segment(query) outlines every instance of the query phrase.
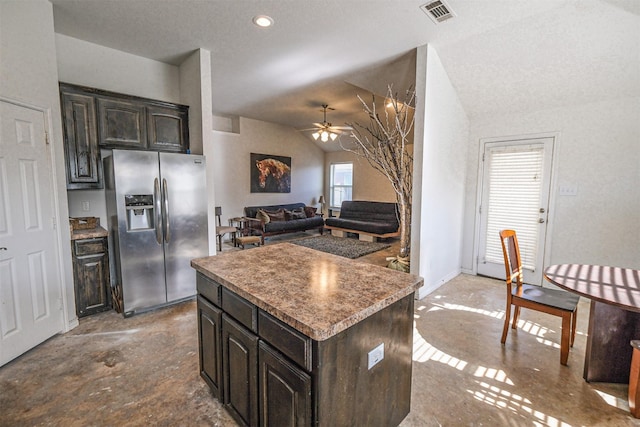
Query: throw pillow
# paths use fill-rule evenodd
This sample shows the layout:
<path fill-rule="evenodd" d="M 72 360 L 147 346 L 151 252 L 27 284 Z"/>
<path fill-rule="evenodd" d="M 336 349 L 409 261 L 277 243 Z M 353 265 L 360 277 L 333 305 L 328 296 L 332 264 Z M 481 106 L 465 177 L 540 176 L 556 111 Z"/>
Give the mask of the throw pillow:
<path fill-rule="evenodd" d="M 317 208 L 308 206 L 304 206 L 304 211 L 306 215 L 306 217 L 310 218 L 316 216 L 316 212 Z"/>
<path fill-rule="evenodd" d="M 285 221 L 285 214 L 284 209 L 279 209 L 276 211 L 271 211 L 265 210 L 264 212 L 269 216 L 270 220 L 270 222 Z"/>
<path fill-rule="evenodd" d="M 291 219 L 295 220 L 296 219 L 303 219 L 307 218 L 307 216 L 303 208 L 296 208 L 290 212 L 290 215 Z"/>
<path fill-rule="evenodd" d="M 265 224 L 270 222 L 270 218 L 269 216 L 264 210 L 260 209 L 259 209 L 256 215 L 256 218 L 263 221 Z"/>

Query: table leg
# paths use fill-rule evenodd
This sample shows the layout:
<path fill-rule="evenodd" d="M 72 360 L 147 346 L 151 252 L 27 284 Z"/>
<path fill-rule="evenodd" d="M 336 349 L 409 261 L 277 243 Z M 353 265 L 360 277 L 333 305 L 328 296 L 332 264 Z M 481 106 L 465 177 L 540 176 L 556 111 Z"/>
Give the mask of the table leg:
<path fill-rule="evenodd" d="M 627 311 L 618 307 L 595 301 L 591 301 L 587 343 L 585 355 L 584 374 L 584 380 L 591 382 L 628 383 L 631 363 L 632 351 L 629 341 L 640 338 L 640 313 Z"/>

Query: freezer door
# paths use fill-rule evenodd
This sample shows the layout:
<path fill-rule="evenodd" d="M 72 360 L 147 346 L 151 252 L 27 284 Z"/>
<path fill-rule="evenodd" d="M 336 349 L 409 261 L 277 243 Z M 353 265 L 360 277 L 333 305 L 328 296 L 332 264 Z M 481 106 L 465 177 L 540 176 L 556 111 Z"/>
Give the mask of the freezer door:
<path fill-rule="evenodd" d="M 208 256 L 208 224 L 205 156 L 168 153 L 160 153 L 160 171 L 163 193 L 164 226 L 165 240 L 165 262 L 167 293 L 167 298 L 169 302 L 195 295 L 196 291 L 195 280 L 195 272 L 190 265 L 191 259 Z"/>
<path fill-rule="evenodd" d="M 158 153 L 128 150 L 113 150 L 112 155 L 113 178 L 114 182 L 115 206 L 117 211 L 118 255 L 116 261 L 122 283 L 124 314 L 167 303 L 165 282 L 164 255 L 162 239 L 158 242 L 156 228 L 161 220 L 158 213 L 160 193 L 154 190 L 154 183 L 159 177 Z M 136 210 L 133 206 L 137 203 L 141 205 Z M 154 202 L 149 206 L 149 199 Z"/>

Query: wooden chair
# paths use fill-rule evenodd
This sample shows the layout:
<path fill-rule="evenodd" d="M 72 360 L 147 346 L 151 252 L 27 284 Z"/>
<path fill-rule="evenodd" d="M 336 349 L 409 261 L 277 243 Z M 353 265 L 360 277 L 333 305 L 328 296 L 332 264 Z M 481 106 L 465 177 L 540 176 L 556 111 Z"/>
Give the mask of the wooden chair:
<path fill-rule="evenodd" d="M 540 287 L 523 283 L 523 275 L 518 241 L 514 230 L 501 230 L 500 237 L 503 251 L 506 274 L 507 296 L 505 319 L 501 341 L 503 345 L 506 341 L 510 319 L 511 306 L 515 306 L 512 327 L 516 329 L 521 307 L 539 311 L 557 316 L 562 318 L 560 363 L 565 366 L 568 360 L 569 348 L 573 346 L 575 338 L 577 314 L 577 305 L 580 297 L 564 291 Z"/>
<path fill-rule="evenodd" d="M 232 237 L 235 247 L 237 228 L 232 226 L 221 226 L 221 221 L 220 216 L 221 218 L 222 212 L 221 207 L 215 207 L 215 215 L 217 219 L 216 232 L 218 251 L 222 251 L 222 239 L 225 234 L 230 233 Z"/>

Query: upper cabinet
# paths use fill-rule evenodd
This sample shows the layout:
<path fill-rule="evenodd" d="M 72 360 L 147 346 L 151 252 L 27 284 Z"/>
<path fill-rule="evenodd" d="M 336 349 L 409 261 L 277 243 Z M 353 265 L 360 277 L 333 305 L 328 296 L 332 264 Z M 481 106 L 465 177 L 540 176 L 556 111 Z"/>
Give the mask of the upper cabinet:
<path fill-rule="evenodd" d="M 189 136 L 188 131 L 188 111 L 187 107 L 177 105 L 171 106 L 149 105 L 146 110 L 147 112 L 146 120 L 147 124 L 147 132 L 150 150 L 165 151 L 184 152 L 188 145 Z"/>
<path fill-rule="evenodd" d="M 94 189 L 103 187 L 102 168 L 100 157 L 100 149 L 129 149 L 185 153 L 189 148 L 188 115 L 188 106 L 115 93 L 92 88 L 60 83 L 67 171 L 67 189 Z"/>
<path fill-rule="evenodd" d="M 144 150 L 147 146 L 147 138 L 145 118 L 145 106 L 138 102 L 127 100 L 121 100 L 110 98 L 96 98 L 98 123 L 99 146 L 106 148 L 119 148 Z"/>
<path fill-rule="evenodd" d="M 94 97 L 63 90 L 61 97 L 64 133 L 64 142 L 67 171 L 67 189 L 91 189 L 102 188 L 102 168 L 97 140 L 95 103 Z"/>

